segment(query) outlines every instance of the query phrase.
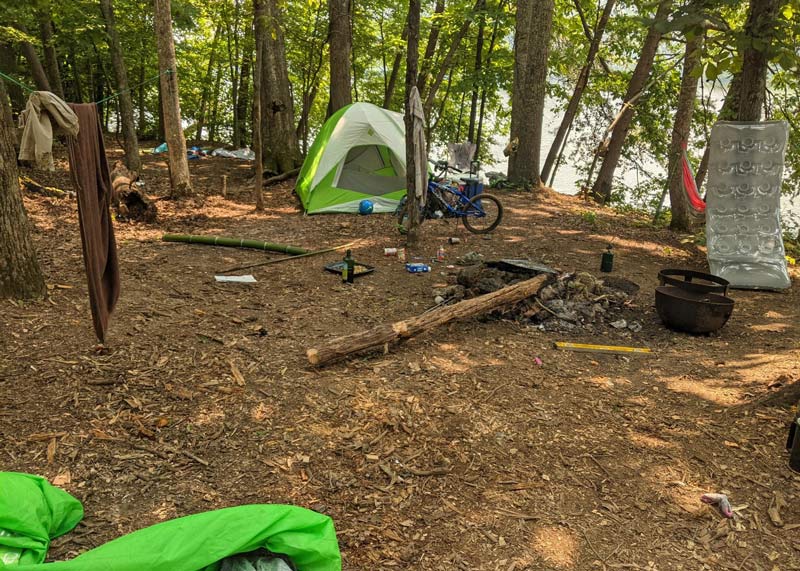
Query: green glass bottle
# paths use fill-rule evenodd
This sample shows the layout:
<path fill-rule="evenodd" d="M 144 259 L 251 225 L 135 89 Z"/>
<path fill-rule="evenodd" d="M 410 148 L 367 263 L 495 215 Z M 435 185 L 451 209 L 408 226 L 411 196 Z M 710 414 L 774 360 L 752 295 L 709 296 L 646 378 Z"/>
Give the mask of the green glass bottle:
<path fill-rule="evenodd" d="M 354 280 L 355 266 L 355 261 L 353 257 L 350 249 L 348 249 L 343 260 L 344 262 L 344 266 L 342 272 L 342 281 L 348 283 L 352 284 Z"/>

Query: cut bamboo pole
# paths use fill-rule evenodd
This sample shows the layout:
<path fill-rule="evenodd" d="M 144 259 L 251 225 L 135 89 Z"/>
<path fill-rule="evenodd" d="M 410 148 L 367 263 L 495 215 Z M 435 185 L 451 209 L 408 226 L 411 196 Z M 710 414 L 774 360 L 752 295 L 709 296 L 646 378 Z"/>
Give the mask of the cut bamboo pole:
<path fill-rule="evenodd" d="M 300 255 L 309 253 L 309 251 L 298 247 L 284 245 L 256 240 L 224 237 L 193 235 L 173 234 L 164 234 L 161 239 L 166 242 L 174 242 L 231 247 L 251 248 L 268 251 L 280 252 L 292 255 Z"/>
<path fill-rule="evenodd" d="M 389 324 L 385 324 L 363 331 L 334 339 L 316 348 L 309 348 L 306 353 L 311 365 L 319 367 L 358 352 L 383 346 L 399 339 L 412 337 L 452 321 L 481 314 L 503 306 L 513 304 L 535 295 L 544 287 L 550 277 L 547 273 L 530 279 L 511 285 L 490 293 L 450 305 L 441 307 L 415 317 Z"/>

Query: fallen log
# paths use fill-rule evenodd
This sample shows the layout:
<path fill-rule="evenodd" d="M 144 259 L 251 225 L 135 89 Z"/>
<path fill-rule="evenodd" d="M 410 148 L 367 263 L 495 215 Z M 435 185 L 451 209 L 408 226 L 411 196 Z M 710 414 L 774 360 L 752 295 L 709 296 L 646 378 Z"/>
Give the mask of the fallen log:
<path fill-rule="evenodd" d="M 295 176 L 300 173 L 300 168 L 298 168 L 267 178 L 263 181 L 262 186 L 269 186 L 278 182 L 286 180 Z"/>
<path fill-rule="evenodd" d="M 319 367 L 361 351 L 377 348 L 399 339 L 409 338 L 455 320 L 474 316 L 494 310 L 506 305 L 512 305 L 537 294 L 548 282 L 552 276 L 548 274 L 541 274 L 530 279 L 508 286 L 487 294 L 435 309 L 417 316 L 390 324 L 385 324 L 363 331 L 334 339 L 316 348 L 309 348 L 306 353 L 311 365 Z"/>
<path fill-rule="evenodd" d="M 75 198 L 75 192 L 71 191 L 67 191 L 53 187 L 43 186 L 27 176 L 20 176 L 19 181 L 21 185 L 25 190 L 45 196 L 62 199 L 65 198 Z"/>
<path fill-rule="evenodd" d="M 138 174 L 127 169 L 122 161 L 117 161 L 111 172 L 112 196 L 112 206 L 115 208 L 118 220 L 131 220 L 152 223 L 156 221 L 157 215 L 157 206 L 146 194 L 142 188 L 133 184 L 138 178 Z"/>

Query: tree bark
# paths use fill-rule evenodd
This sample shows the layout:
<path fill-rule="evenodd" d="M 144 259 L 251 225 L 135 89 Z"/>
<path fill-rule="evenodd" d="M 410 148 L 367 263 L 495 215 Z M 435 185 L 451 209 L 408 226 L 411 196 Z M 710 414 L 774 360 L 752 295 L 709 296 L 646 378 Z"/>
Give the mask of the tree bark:
<path fill-rule="evenodd" d="M 171 188 L 171 197 L 190 196 L 192 192 L 187 157 L 187 148 L 182 125 L 177 69 L 173 37 L 170 0 L 154 0 L 155 27 L 158 52 L 159 68 L 162 72 L 160 80 L 166 140 L 168 147 Z M 168 69 L 170 73 L 162 73 Z"/>
<path fill-rule="evenodd" d="M 0 71 L 12 76 L 16 75 L 18 70 L 17 61 L 17 56 L 11 43 L 0 43 Z M 19 109 L 25 106 L 25 95 L 20 87 L 12 83 L 7 83 L 7 89 L 11 98 L 12 107 Z"/>
<path fill-rule="evenodd" d="M 476 316 L 499 308 L 517 303 L 527 298 L 537 295 L 551 277 L 545 273 L 484 295 L 435 309 L 417 316 L 390 324 L 380 325 L 371 329 L 334 339 L 318 347 L 307 350 L 307 358 L 312 366 L 321 366 L 361 351 L 382 347 L 393 341 L 410 338 L 455 320 Z"/>
<path fill-rule="evenodd" d="M 409 10 L 407 20 L 407 50 L 405 88 L 405 112 L 404 116 L 405 130 L 406 168 L 408 221 L 406 226 L 407 234 L 407 244 L 411 246 L 416 245 L 419 239 L 420 206 L 417 194 L 416 167 L 413 158 L 415 154 L 414 119 L 411 103 L 412 90 L 417 84 L 418 77 L 420 10 L 421 12 L 420 0 L 409 0 Z M 422 189 L 423 194 L 427 189 Z M 426 168 L 427 164 L 421 167 Z"/>
<path fill-rule="evenodd" d="M 547 74 L 547 64 L 554 8 L 554 0 L 518 0 L 517 5 L 517 17 L 515 37 L 514 90 L 512 96 L 511 140 L 517 142 L 515 151 L 510 154 L 508 169 L 508 179 L 514 182 L 535 187 L 541 186 L 540 171 L 540 153 Z"/>
<path fill-rule="evenodd" d="M 263 162 L 261 97 L 257 96 L 262 90 L 262 79 L 265 42 L 266 11 L 265 2 L 270 0 L 254 0 L 254 30 L 255 52 L 254 77 L 253 85 L 254 90 L 252 119 L 253 147 L 255 155 L 255 176 L 253 192 L 256 210 L 261 212 L 264 208 L 263 197 L 263 170 L 261 166 Z"/>
<path fill-rule="evenodd" d="M 74 101 L 78 103 L 84 103 L 82 84 L 75 50 L 75 46 L 71 44 L 69 50 L 68 57 L 68 61 L 72 77 L 72 96 Z"/>
<path fill-rule="evenodd" d="M 729 88 L 717 118 L 718 121 L 730 120 L 734 120 L 738 113 L 739 103 L 739 96 L 741 89 L 741 72 L 734 75 L 729 85 Z M 698 189 L 702 187 L 708 170 L 708 166 L 710 155 L 710 147 L 707 145 L 695 176 L 695 183 Z"/>
<path fill-rule="evenodd" d="M 0 298 L 30 299 L 44 296 L 46 292 L 45 282 L 38 264 L 27 217 L 20 192 L 15 148 L 16 131 L 11 120 L 11 110 L 9 106 L 4 82 L 0 79 Z"/>
<path fill-rule="evenodd" d="M 699 76 L 696 72 L 700 64 L 703 41 L 703 35 L 696 35 L 692 39 L 688 39 L 686 45 L 681 84 L 672 133 L 668 166 L 668 185 L 671 207 L 671 219 L 670 228 L 677 231 L 685 231 L 690 229 L 692 222 L 692 211 L 683 184 L 681 159 L 684 148 L 688 142 L 695 102 Z"/>
<path fill-rule="evenodd" d="M 349 0 L 328 0 L 329 8 L 329 22 L 330 93 L 329 116 L 352 102 L 351 92 L 350 61 L 352 45 L 350 19 Z"/>
<path fill-rule="evenodd" d="M 63 86 L 60 75 L 58 63 L 58 59 L 55 47 L 55 40 L 53 36 L 53 25 L 50 13 L 51 8 L 48 1 L 41 9 L 37 10 L 37 14 L 39 23 L 40 37 L 42 41 L 43 51 L 45 63 L 45 69 L 52 92 L 60 98 L 64 98 Z"/>
<path fill-rule="evenodd" d="M 121 45 L 115 22 L 115 18 L 112 0 L 100 0 L 100 6 L 104 17 L 108 44 L 117 84 L 118 96 L 122 127 L 125 162 L 129 169 L 138 172 L 141 168 L 138 143 L 135 124 L 132 97 L 128 87 L 127 69 L 125 64 Z"/>
<path fill-rule="evenodd" d="M 240 148 L 246 143 L 247 124 L 246 120 L 250 101 L 249 94 L 249 82 L 251 74 L 251 53 L 247 39 L 249 32 L 246 36 L 245 45 L 242 58 L 236 104 L 238 122 L 233 130 L 232 143 L 235 148 Z"/>
<path fill-rule="evenodd" d="M 292 170 L 299 165 L 299 150 L 295 127 L 294 111 L 288 76 L 285 42 L 282 26 L 282 16 L 276 0 L 265 0 L 266 14 L 265 45 L 262 75 L 261 101 L 264 162 L 265 170 L 280 173 Z"/>
<path fill-rule="evenodd" d="M 209 124 L 208 133 L 209 142 L 212 143 L 217 140 L 218 115 L 219 107 L 219 98 L 221 86 L 222 72 L 221 68 L 217 67 L 214 74 L 214 88 L 212 94 L 212 101 L 211 116 Z"/>
<path fill-rule="evenodd" d="M 644 88 L 651 71 L 655 55 L 662 36 L 661 26 L 669 14 L 672 0 L 660 0 L 655 16 L 644 41 L 640 57 L 630 80 L 624 100 L 625 107 L 614 129 L 601 167 L 592 189 L 592 194 L 598 202 L 605 204 L 611 198 L 614 174 L 619 161 L 624 143 L 631 125 L 634 114 L 634 110 L 630 102 Z"/>
<path fill-rule="evenodd" d="M 481 87 L 479 116 L 477 126 L 475 158 L 479 158 L 480 154 L 482 139 L 482 134 L 487 94 L 485 86 Z M 500 0 L 497 7 L 498 15 L 495 19 L 484 65 L 484 68 L 489 68 L 496 43 L 500 18 L 499 14 L 503 11 L 506 0 Z"/>
<path fill-rule="evenodd" d="M 445 9 L 445 0 L 436 0 L 431 26 L 418 76 L 418 89 L 421 94 L 424 93 L 427 83 L 437 46 L 438 40 L 440 34 L 443 14 Z"/>
<path fill-rule="evenodd" d="M 542 169 L 541 177 L 543 181 L 547 181 L 563 142 L 577 114 L 581 99 L 588 82 L 602 39 L 604 31 L 612 13 L 616 0 L 607 0 L 604 9 L 593 33 L 585 63 L 580 73 L 567 107 L 552 143 Z"/>
<path fill-rule="evenodd" d="M 738 121 L 760 121 L 766 93 L 766 82 L 768 59 L 768 52 L 775 33 L 774 29 L 778 10 L 782 4 L 777 0 L 750 0 L 748 19 L 745 25 L 746 46 L 743 52 L 743 57 L 741 73 L 742 77 L 739 98 L 739 104 L 737 117 Z"/>
<path fill-rule="evenodd" d="M 451 68 L 459 47 L 464 38 L 467 34 L 473 19 L 481 4 L 485 0 L 477 0 L 470 14 L 464 21 L 454 35 L 449 49 L 442 61 L 438 67 L 439 69 L 426 96 L 424 94 L 424 110 L 426 117 L 429 116 L 430 112 L 433 107 L 436 95 L 445 75 Z"/>
<path fill-rule="evenodd" d="M 51 91 L 50 84 L 44 68 L 33 45 L 28 42 L 19 42 L 23 55 L 28 62 L 33 79 L 37 89 L 41 91 Z M 27 33 L 26 27 L 20 25 L 14 26 L 23 33 Z"/>
<path fill-rule="evenodd" d="M 147 195 L 143 188 L 133 184 L 138 178 L 138 173 L 129 171 L 122 161 L 117 161 L 112 168 L 110 175 L 112 187 L 112 204 L 116 211 L 118 220 L 134 220 L 152 224 L 157 218 L 157 206 Z"/>

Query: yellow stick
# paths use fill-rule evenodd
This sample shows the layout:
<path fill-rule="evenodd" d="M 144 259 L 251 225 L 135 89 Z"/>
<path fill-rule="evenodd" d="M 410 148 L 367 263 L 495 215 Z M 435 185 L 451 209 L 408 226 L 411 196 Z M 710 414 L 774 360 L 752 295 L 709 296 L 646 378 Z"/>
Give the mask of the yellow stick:
<path fill-rule="evenodd" d="M 652 352 L 649 348 L 637 347 L 598 345 L 576 343 L 564 342 L 555 342 L 556 349 L 584 352 L 592 352 L 616 354 L 648 354 Z"/>

